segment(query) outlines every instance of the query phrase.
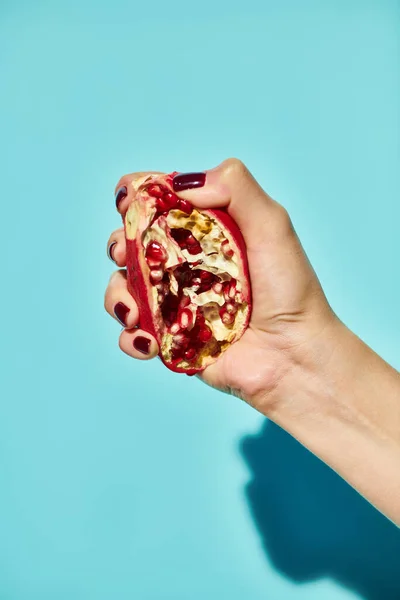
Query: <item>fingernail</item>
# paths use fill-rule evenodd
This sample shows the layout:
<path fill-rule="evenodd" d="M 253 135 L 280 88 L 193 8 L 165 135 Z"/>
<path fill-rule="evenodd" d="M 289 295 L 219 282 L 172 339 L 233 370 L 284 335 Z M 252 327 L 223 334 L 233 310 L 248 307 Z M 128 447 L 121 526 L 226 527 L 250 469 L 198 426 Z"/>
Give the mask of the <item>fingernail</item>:
<path fill-rule="evenodd" d="M 134 338 L 133 343 L 134 348 L 143 354 L 149 354 L 149 352 L 151 341 L 147 338 L 142 336 L 138 336 Z"/>
<path fill-rule="evenodd" d="M 113 251 L 117 243 L 118 242 L 114 241 L 109 246 L 107 250 L 107 255 L 110 260 L 114 263 L 115 263 L 115 260 L 113 256 Z"/>
<path fill-rule="evenodd" d="M 206 179 L 206 174 L 203 172 L 196 173 L 189 173 L 179 174 L 174 177 L 172 181 L 173 188 L 175 192 L 183 191 L 189 189 L 203 187 L 205 183 Z"/>
<path fill-rule="evenodd" d="M 116 207 L 118 208 L 121 202 L 126 198 L 127 194 L 127 190 L 126 186 L 122 186 L 117 190 L 115 198 Z"/>
<path fill-rule="evenodd" d="M 130 310 L 124 303 L 120 302 L 118 302 L 114 307 L 114 313 L 119 322 L 125 327 L 126 327 L 126 318 Z"/>

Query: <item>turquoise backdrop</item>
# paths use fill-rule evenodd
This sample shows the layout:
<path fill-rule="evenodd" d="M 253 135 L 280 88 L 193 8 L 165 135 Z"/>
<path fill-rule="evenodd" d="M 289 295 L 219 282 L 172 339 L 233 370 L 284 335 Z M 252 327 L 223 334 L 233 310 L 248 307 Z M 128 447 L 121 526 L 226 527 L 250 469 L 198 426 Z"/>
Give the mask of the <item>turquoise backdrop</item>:
<path fill-rule="evenodd" d="M 202 170 L 234 155 L 244 160 L 269 193 L 286 206 L 332 304 L 344 321 L 390 362 L 399 369 L 400 293 L 399 261 L 400 181 L 400 4 L 394 0 L 274 0 L 132 1 L 124 0 L 0 0 L 0 140 L 2 240 L 0 454 L 0 600 L 388 600 L 400 599 L 400 532 L 317 459 L 244 403 L 209 389 L 196 380 L 172 374 L 158 362 L 135 362 L 118 351 L 119 326 L 103 311 L 103 292 L 113 268 L 104 253 L 109 232 L 120 225 L 112 191 L 121 174 L 135 170 Z"/>

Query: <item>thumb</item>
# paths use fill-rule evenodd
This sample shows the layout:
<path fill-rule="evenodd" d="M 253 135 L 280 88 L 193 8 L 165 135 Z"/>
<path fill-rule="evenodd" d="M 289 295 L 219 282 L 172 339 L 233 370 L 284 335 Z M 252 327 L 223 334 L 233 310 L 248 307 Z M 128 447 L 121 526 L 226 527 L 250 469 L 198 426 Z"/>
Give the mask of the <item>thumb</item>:
<path fill-rule="evenodd" d="M 253 247 L 263 242 L 272 234 L 276 235 L 280 228 L 279 223 L 285 215 L 284 209 L 269 196 L 264 191 L 241 161 L 233 158 L 225 161 L 215 168 L 201 173 L 176 174 L 172 181 L 174 191 L 180 197 L 188 200 L 197 208 L 226 208 L 241 230 L 247 245 Z"/>

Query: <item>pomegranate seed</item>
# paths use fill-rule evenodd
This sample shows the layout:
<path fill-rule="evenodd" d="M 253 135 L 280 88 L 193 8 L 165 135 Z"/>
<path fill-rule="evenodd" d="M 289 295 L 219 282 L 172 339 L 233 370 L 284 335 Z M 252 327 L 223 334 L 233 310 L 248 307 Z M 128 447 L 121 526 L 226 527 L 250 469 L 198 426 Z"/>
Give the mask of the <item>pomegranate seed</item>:
<path fill-rule="evenodd" d="M 193 324 L 193 317 L 192 313 L 189 309 L 185 308 L 181 311 L 179 318 L 179 323 L 181 327 L 181 328 L 188 329 L 192 328 Z"/>
<path fill-rule="evenodd" d="M 173 335 L 178 333 L 179 332 L 181 328 L 179 324 L 180 323 L 175 322 L 170 328 L 170 331 Z"/>
<path fill-rule="evenodd" d="M 226 239 L 221 245 L 221 250 L 222 252 L 226 258 L 232 258 L 234 253 L 233 254 L 233 250 L 230 248 L 229 243 Z"/>
<path fill-rule="evenodd" d="M 201 329 L 198 338 L 203 342 L 207 342 L 211 339 L 212 335 L 212 331 L 208 327 L 204 327 L 206 328 Z"/>
<path fill-rule="evenodd" d="M 228 301 L 229 301 L 229 282 L 224 282 L 223 285 L 223 295 L 225 300 Z"/>
<path fill-rule="evenodd" d="M 195 255 L 201 253 L 202 251 L 201 245 L 197 242 L 197 245 L 192 245 L 188 246 L 187 250 L 190 255 Z"/>
<path fill-rule="evenodd" d="M 176 348 L 172 348 L 171 353 L 171 358 L 174 360 L 178 360 L 182 358 L 182 348 L 178 347 Z"/>
<path fill-rule="evenodd" d="M 212 281 L 213 277 L 213 274 L 207 271 L 201 270 L 200 273 L 200 277 L 203 283 L 207 282 L 207 283 Z"/>
<path fill-rule="evenodd" d="M 178 334 L 174 335 L 173 342 L 172 342 L 174 347 L 179 347 L 185 349 L 188 345 L 190 340 L 188 338 L 184 333 L 176 333 Z"/>
<path fill-rule="evenodd" d="M 157 269 L 161 267 L 162 263 L 160 260 L 155 260 L 150 258 L 146 258 L 148 266 L 152 269 Z"/>
<path fill-rule="evenodd" d="M 152 269 L 150 272 L 150 279 L 152 284 L 154 285 L 161 282 L 164 274 L 162 269 Z"/>
<path fill-rule="evenodd" d="M 190 215 L 193 210 L 193 206 L 192 205 L 189 201 L 182 199 L 179 200 L 178 208 L 183 212 Z"/>
<path fill-rule="evenodd" d="M 198 244 L 198 242 L 196 238 L 190 233 L 188 233 L 185 241 L 188 246 L 193 246 Z"/>
<path fill-rule="evenodd" d="M 161 198 L 163 196 L 163 192 L 159 186 L 157 185 L 151 185 L 147 190 L 147 191 L 150 196 Z"/>
<path fill-rule="evenodd" d="M 153 240 L 147 245 L 145 254 L 146 258 L 150 258 L 155 260 L 159 260 L 161 262 L 165 261 L 167 257 L 167 253 L 164 247 L 157 241 Z"/>
<path fill-rule="evenodd" d="M 177 208 L 179 203 L 179 200 L 177 196 L 172 192 L 165 192 L 163 196 L 163 200 L 168 207 L 170 209 Z"/>
<path fill-rule="evenodd" d="M 184 352 L 184 356 L 186 360 L 192 360 L 196 355 L 196 351 L 194 347 L 190 348 Z"/>
<path fill-rule="evenodd" d="M 238 310 L 236 305 L 230 302 L 229 302 L 225 304 L 225 308 L 228 313 L 234 315 L 237 311 Z"/>
<path fill-rule="evenodd" d="M 223 287 L 222 283 L 219 282 L 215 282 L 212 286 L 212 290 L 213 289 L 215 293 L 220 294 L 222 292 L 223 288 Z"/>
<path fill-rule="evenodd" d="M 166 212 L 168 211 L 170 207 L 168 206 L 166 202 L 164 202 L 163 198 L 161 198 L 157 197 L 156 203 L 156 207 L 159 212 Z"/>
<path fill-rule="evenodd" d="M 229 301 L 230 300 L 234 299 L 236 292 L 236 280 L 232 278 L 230 282 L 225 282 L 223 285 L 223 292 L 225 300 Z"/>
<path fill-rule="evenodd" d="M 186 248 L 187 239 L 190 234 L 188 230 L 181 228 L 177 229 L 171 229 L 170 234 L 171 232 L 171 237 L 177 242 L 181 249 L 182 248 Z"/>
<path fill-rule="evenodd" d="M 230 325 L 234 322 L 235 318 L 234 315 L 230 314 L 227 312 L 225 307 L 222 307 L 219 312 L 220 317 L 222 322 L 226 325 Z"/>

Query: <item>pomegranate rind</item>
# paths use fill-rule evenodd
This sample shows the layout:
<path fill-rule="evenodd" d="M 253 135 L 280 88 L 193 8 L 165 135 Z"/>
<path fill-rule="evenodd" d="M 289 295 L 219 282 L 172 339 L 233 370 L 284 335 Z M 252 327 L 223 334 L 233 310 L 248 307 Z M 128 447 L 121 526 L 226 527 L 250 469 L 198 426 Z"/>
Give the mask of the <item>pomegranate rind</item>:
<path fill-rule="evenodd" d="M 155 310 L 154 287 L 150 282 L 148 265 L 146 261 L 143 241 L 155 212 L 150 209 L 149 197 L 146 190 L 150 186 L 159 185 L 172 191 L 172 178 L 175 174 L 161 175 L 157 174 L 136 178 L 123 177 L 123 183 L 127 186 L 129 206 L 124 217 L 124 223 L 126 242 L 127 284 L 128 290 L 137 303 L 140 316 L 140 327 L 156 339 L 160 349 L 159 356 L 166 367 L 174 372 L 195 375 L 217 360 L 222 352 L 214 357 L 201 355 L 195 366 L 181 364 L 188 361 L 180 360 L 171 360 L 163 349 L 166 337 L 172 335 L 165 332 L 165 327 L 160 310 Z M 215 221 L 235 248 L 235 257 L 240 267 L 240 274 L 241 296 L 245 307 L 240 327 L 234 327 L 231 341 L 221 345 L 221 352 L 225 351 L 229 346 L 240 339 L 247 327 L 251 316 L 251 289 L 246 247 L 241 231 L 230 215 L 223 209 L 201 209 L 196 208 L 195 211 Z"/>

